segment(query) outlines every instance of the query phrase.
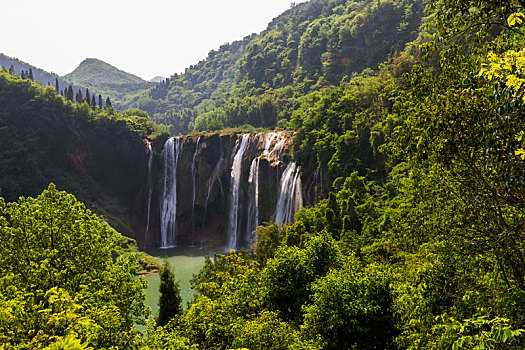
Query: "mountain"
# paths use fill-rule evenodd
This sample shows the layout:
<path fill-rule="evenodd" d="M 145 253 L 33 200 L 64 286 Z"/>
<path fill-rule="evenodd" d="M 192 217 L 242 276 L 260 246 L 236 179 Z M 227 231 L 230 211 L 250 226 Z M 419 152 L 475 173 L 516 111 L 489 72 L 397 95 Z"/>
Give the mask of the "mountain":
<path fill-rule="evenodd" d="M 164 80 L 165 80 L 165 78 L 160 76 L 155 76 L 155 77 L 149 80 L 149 82 L 158 83 Z"/>
<path fill-rule="evenodd" d="M 121 85 L 132 84 L 137 84 L 146 83 L 143 79 L 132 74 L 123 71 L 113 66 L 95 58 L 88 58 L 83 61 L 80 64 L 75 70 L 64 77 L 67 81 L 83 84 L 97 86 L 105 84 L 117 84 Z"/>
<path fill-rule="evenodd" d="M 418 38 L 424 14 L 425 0 L 375 1 L 337 0 L 314 0 L 294 6 L 273 20 L 263 32 L 246 37 L 242 40 L 221 46 L 217 51 L 210 51 L 207 58 L 194 66 L 190 66 L 182 75 L 175 74 L 169 79 L 158 84 L 138 100 L 136 106 L 147 111 L 156 122 L 169 126 L 173 133 L 185 133 L 191 130 L 211 130 L 240 125 L 248 123 L 254 126 L 275 127 L 280 120 L 288 121 L 297 105 L 296 100 L 312 91 L 318 91 L 329 86 L 337 86 L 363 71 L 370 72 L 375 70 L 390 57 L 400 54 Z"/>
<path fill-rule="evenodd" d="M 155 84 L 148 82 L 139 77 L 121 70 L 109 64 L 97 59 L 89 58 L 81 62 L 79 66 L 72 72 L 63 77 L 70 83 L 89 89 L 110 97 L 114 106 L 124 109 L 128 108 L 134 100 L 142 93 Z"/>

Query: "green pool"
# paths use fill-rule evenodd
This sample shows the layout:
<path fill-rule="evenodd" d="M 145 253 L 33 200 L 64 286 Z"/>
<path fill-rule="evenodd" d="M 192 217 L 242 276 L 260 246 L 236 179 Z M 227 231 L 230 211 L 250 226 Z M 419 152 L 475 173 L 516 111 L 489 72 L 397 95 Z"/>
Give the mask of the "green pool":
<path fill-rule="evenodd" d="M 196 248 L 180 247 L 176 248 L 164 249 L 155 249 L 147 250 L 146 252 L 157 259 L 161 264 L 166 257 L 174 272 L 176 279 L 179 283 L 184 309 L 195 293 L 191 288 L 190 281 L 194 274 L 198 273 L 204 264 L 205 256 L 213 256 L 214 252 L 209 250 Z M 152 315 L 157 315 L 158 311 L 159 287 L 160 280 L 159 275 L 157 273 L 144 276 L 149 284 L 146 290 L 146 305 L 150 307 L 152 311 Z"/>

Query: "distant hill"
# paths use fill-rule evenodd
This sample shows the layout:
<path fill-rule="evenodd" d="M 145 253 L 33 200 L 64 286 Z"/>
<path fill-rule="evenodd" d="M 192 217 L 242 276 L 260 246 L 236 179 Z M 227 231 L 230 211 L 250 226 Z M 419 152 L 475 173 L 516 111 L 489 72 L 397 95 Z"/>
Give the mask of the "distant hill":
<path fill-rule="evenodd" d="M 162 81 L 166 79 L 165 78 L 160 76 L 156 76 L 148 81 L 152 82 L 157 83 Z"/>
<path fill-rule="evenodd" d="M 139 77 L 121 70 L 109 64 L 94 58 L 88 58 L 83 61 L 80 64 L 75 70 L 64 77 L 67 81 L 74 82 L 80 84 L 86 84 L 96 86 L 107 84 L 139 84 L 147 82 Z"/>
<path fill-rule="evenodd" d="M 69 82 L 103 94 L 110 97 L 113 103 L 117 108 L 126 109 L 143 93 L 154 85 L 154 83 L 148 82 L 139 77 L 121 70 L 109 64 L 94 58 L 88 58 L 81 62 L 79 66 L 72 72 L 63 77 Z"/>
<path fill-rule="evenodd" d="M 34 81 L 40 82 L 44 86 L 49 84 L 54 87 L 56 86 L 56 80 L 58 77 L 59 86 L 59 90 L 62 90 L 70 85 L 70 83 L 66 81 L 61 77 L 54 73 L 50 73 L 44 70 L 22 61 L 16 58 L 10 57 L 0 53 L 0 67 L 4 67 L 7 71 L 13 65 L 15 75 L 16 74 L 20 74 L 21 70 L 28 71 L 31 69 L 33 73 Z M 73 84 L 72 87 L 74 91 L 79 91 L 77 90 L 81 87 Z"/>

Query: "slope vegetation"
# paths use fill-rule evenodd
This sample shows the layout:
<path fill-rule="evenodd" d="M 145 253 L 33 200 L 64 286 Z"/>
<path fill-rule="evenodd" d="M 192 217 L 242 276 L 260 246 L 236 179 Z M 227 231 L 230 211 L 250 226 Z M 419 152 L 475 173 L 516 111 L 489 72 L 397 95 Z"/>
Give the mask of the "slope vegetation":
<path fill-rule="evenodd" d="M 390 56 L 396 56 L 418 37 L 424 11 L 424 2 L 420 0 L 384 1 L 316 0 L 294 6 L 271 22 L 266 30 L 259 34 L 246 37 L 241 41 L 222 46 L 218 51 L 211 51 L 206 60 L 188 69 L 182 76 L 175 75 L 150 90 L 148 96 L 141 97 L 136 105 L 149 112 L 155 121 L 169 126 L 171 131 L 184 133 L 190 130 L 214 130 L 248 123 L 254 126 L 275 127 L 279 121 L 284 125 L 297 105 L 296 99 L 310 92 L 349 81 L 352 76 L 366 70 L 374 70 Z"/>

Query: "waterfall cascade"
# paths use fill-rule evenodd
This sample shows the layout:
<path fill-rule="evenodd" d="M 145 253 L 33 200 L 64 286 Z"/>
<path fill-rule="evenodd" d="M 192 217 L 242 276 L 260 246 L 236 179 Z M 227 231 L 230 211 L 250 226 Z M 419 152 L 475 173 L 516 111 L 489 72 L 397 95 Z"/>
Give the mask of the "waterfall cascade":
<path fill-rule="evenodd" d="M 177 169 L 180 147 L 180 138 L 171 138 L 166 141 L 162 154 L 164 161 L 164 167 L 163 192 L 161 215 L 161 248 L 168 248 L 176 245 L 176 226 L 177 204 Z"/>
<path fill-rule="evenodd" d="M 149 153 L 148 164 L 148 179 L 147 177 L 148 191 L 147 212 L 146 225 L 144 245 L 148 245 L 146 240 L 148 236 L 148 234 L 150 223 L 151 203 L 153 187 L 151 175 L 153 159 L 153 152 L 152 147 L 150 142 L 147 143 Z"/>
<path fill-rule="evenodd" d="M 192 225 L 192 245 L 194 245 L 195 229 L 195 209 L 196 187 L 196 172 L 197 168 L 196 163 L 196 158 L 199 148 L 199 144 L 201 139 L 200 135 L 196 143 L 195 150 L 193 155 L 191 168 L 192 180 L 192 211 L 191 215 Z"/>
<path fill-rule="evenodd" d="M 246 232 L 250 234 L 254 232 L 259 223 L 259 210 L 258 206 L 259 190 L 259 166 L 260 156 L 253 159 L 251 164 L 249 178 L 248 180 L 249 184 L 249 194 L 247 216 L 248 214 L 247 223 L 247 228 Z"/>
<path fill-rule="evenodd" d="M 239 224 L 239 212 L 241 208 L 239 204 L 240 190 L 240 182 L 242 171 L 242 162 L 243 156 L 248 144 L 250 134 L 244 134 L 233 159 L 231 172 L 230 193 L 231 197 L 230 202 L 228 229 L 227 250 L 236 249 L 237 245 L 237 241 Z"/>
<path fill-rule="evenodd" d="M 177 245 L 223 246 L 229 250 L 247 246 L 256 228 L 261 222 L 274 220 L 280 226 L 284 223 L 292 222 L 295 214 L 303 204 L 301 177 L 301 170 L 295 163 L 283 164 L 282 155 L 288 144 L 288 138 L 284 133 L 271 132 L 265 134 L 223 135 L 201 136 L 197 139 L 192 137 L 170 138 L 165 142 L 161 155 L 163 163 L 163 176 L 159 183 L 160 207 L 150 204 L 155 193 L 151 178 L 154 153 L 149 144 L 148 175 L 148 202 L 145 244 L 159 244 L 163 249 Z M 151 236 L 152 227 L 160 231 L 160 235 Z M 199 198 L 205 199 L 204 203 L 199 202 Z"/>
<path fill-rule="evenodd" d="M 303 205 L 302 194 L 302 187 L 300 175 L 300 168 L 292 161 L 286 168 L 282 175 L 279 188 L 279 193 L 275 216 L 275 222 L 280 228 L 283 223 L 292 222 L 295 214 Z"/>
<path fill-rule="evenodd" d="M 270 156 L 270 148 L 274 139 L 279 138 L 274 148 L 281 148 L 284 144 L 280 142 L 283 138 L 281 133 L 270 132 L 266 134 L 264 138 L 264 148 L 261 155 L 253 159 L 251 164 L 248 182 L 249 182 L 250 198 L 249 197 L 247 216 L 248 214 L 247 225 L 247 233 L 251 235 L 259 224 L 259 165 L 261 157 Z"/>

